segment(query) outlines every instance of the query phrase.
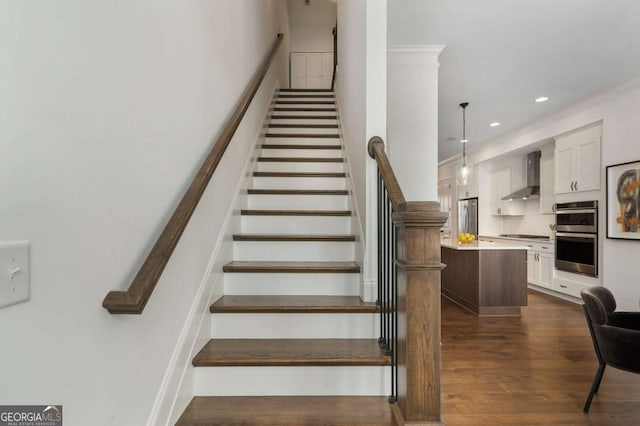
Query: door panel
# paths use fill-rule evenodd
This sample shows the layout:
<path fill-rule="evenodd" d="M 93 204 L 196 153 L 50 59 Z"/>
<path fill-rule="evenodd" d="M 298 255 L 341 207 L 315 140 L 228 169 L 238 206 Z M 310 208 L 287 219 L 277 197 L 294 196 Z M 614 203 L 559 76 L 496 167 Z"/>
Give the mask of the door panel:
<path fill-rule="evenodd" d="M 290 88 L 307 88 L 307 57 L 306 53 L 302 53 L 292 52 L 290 55 Z"/>
<path fill-rule="evenodd" d="M 330 89 L 333 73 L 333 52 L 290 52 L 290 88 Z"/>

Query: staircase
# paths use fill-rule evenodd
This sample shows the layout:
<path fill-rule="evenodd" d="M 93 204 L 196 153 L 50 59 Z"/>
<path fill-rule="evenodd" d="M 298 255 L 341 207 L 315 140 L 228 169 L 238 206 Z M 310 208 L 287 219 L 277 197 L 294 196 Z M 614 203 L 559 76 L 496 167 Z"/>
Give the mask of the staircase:
<path fill-rule="evenodd" d="M 177 425 L 389 425 L 390 411 L 387 397 L 390 387 L 389 359 L 377 343 L 379 306 L 361 301 L 359 296 L 360 266 L 355 260 L 356 238 L 351 232 L 352 214 L 346 182 L 347 176 L 336 114 L 334 93 L 327 91 L 280 90 L 271 112 L 265 142 L 262 146 L 247 196 L 247 208 L 241 211 L 241 233 L 234 235 L 234 260 L 224 266 L 224 296 L 211 306 L 211 338 L 194 358 L 196 395 L 178 421 Z"/>

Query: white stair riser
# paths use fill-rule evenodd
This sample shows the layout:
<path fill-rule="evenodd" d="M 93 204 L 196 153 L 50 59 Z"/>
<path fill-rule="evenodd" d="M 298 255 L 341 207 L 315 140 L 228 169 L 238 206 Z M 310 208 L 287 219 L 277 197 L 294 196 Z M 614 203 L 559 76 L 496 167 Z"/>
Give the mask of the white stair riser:
<path fill-rule="evenodd" d="M 257 162 L 255 171 L 280 172 L 331 172 L 329 173 L 338 172 L 344 172 L 344 163 L 335 162 L 261 162 Z"/>
<path fill-rule="evenodd" d="M 390 366 L 315 366 L 273 367 L 199 367 L 195 369 L 195 394 L 199 396 L 244 396 L 303 395 L 387 395 L 390 391 Z"/>
<path fill-rule="evenodd" d="M 342 177 L 256 177 L 254 176 L 252 180 L 252 188 L 259 189 L 346 189 L 346 179 Z"/>
<path fill-rule="evenodd" d="M 225 273 L 223 278 L 224 286 L 224 294 L 231 295 L 340 295 L 355 296 L 359 295 L 360 273 Z"/>
<path fill-rule="evenodd" d="M 301 101 L 305 102 L 307 101 L 311 102 L 322 101 L 335 101 L 335 96 L 328 93 L 319 93 L 311 95 L 299 92 L 294 93 L 281 93 L 275 100 L 275 102 L 280 101 Z M 320 98 L 316 96 L 323 96 Z"/>
<path fill-rule="evenodd" d="M 306 216 L 242 216 L 241 221 L 241 228 L 243 233 L 259 233 L 268 234 L 279 233 L 302 234 L 349 234 L 351 227 L 351 217 L 328 217 Z"/>
<path fill-rule="evenodd" d="M 334 149 L 266 149 L 262 148 L 260 155 L 262 157 L 289 157 L 302 158 L 306 157 L 325 158 L 344 158 L 343 153 L 339 146 Z"/>
<path fill-rule="evenodd" d="M 339 129 L 335 128 L 309 128 L 297 127 L 295 128 L 269 128 L 268 131 L 270 133 L 298 134 L 298 133 L 303 134 L 338 134 Z"/>
<path fill-rule="evenodd" d="M 258 189 L 320 189 L 324 190 L 341 189 L 346 189 L 346 179 L 342 177 L 307 177 L 309 176 L 283 177 L 279 176 L 273 177 L 269 176 L 267 177 L 253 176 L 251 188 Z"/>
<path fill-rule="evenodd" d="M 314 138 L 292 137 L 265 137 L 265 143 L 282 144 L 323 144 L 332 145 L 330 144 L 340 145 L 341 143 L 340 138 L 328 138 L 320 137 Z"/>
<path fill-rule="evenodd" d="M 373 313 L 235 313 L 216 313 L 211 316 L 211 338 L 280 338 L 284 339 L 311 338 L 378 338 L 379 316 Z"/>
<path fill-rule="evenodd" d="M 310 115 L 315 116 L 336 116 L 336 111 L 313 111 L 315 110 L 309 111 L 274 111 L 273 108 L 270 111 L 269 117 L 286 116 L 293 116 L 291 115 L 300 116 L 306 116 Z"/>
<path fill-rule="evenodd" d="M 279 242 L 270 241 L 266 242 L 260 241 L 234 241 L 234 260 L 241 261 L 355 261 L 355 243 L 351 242 L 293 242 L 289 241 Z"/>
<path fill-rule="evenodd" d="M 337 119 L 333 119 L 315 118 L 311 119 L 303 118 L 294 118 L 296 119 L 288 118 L 280 118 L 275 115 L 269 118 L 270 123 L 277 124 L 292 124 L 296 125 L 303 124 L 321 124 L 338 125 Z M 336 115 L 333 113 L 327 112 L 324 116 Z M 282 115 L 286 116 L 283 112 Z"/>
<path fill-rule="evenodd" d="M 283 208 L 296 210 L 301 209 L 326 210 L 348 210 L 348 197 L 345 195 L 278 195 L 272 194 L 266 195 L 250 194 L 248 197 L 248 209 L 281 209 Z"/>

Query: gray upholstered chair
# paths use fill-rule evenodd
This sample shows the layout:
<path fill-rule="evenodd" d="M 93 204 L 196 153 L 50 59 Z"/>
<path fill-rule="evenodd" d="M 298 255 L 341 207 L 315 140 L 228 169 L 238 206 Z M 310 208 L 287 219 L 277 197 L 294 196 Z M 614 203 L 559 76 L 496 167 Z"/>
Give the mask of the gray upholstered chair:
<path fill-rule="evenodd" d="M 583 411 L 588 412 L 594 395 L 598 390 L 607 364 L 615 368 L 640 374 L 640 312 L 616 312 L 616 302 L 614 296 L 607 288 L 596 286 L 581 291 L 581 296 L 584 302 L 583 308 L 592 338 L 595 351 L 599 362 L 599 366 Z"/>

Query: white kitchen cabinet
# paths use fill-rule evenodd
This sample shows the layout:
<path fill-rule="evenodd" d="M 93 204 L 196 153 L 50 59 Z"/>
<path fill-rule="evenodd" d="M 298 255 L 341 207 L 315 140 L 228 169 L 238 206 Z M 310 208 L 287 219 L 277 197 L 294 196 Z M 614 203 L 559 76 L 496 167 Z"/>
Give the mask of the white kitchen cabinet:
<path fill-rule="evenodd" d="M 553 290 L 562 293 L 578 298 L 581 297 L 580 293 L 582 289 L 589 288 L 590 285 L 564 279 L 560 279 L 556 278 L 554 282 Z"/>
<path fill-rule="evenodd" d="M 502 200 L 502 198 L 512 192 L 511 181 L 512 181 L 511 176 L 512 171 L 510 167 L 504 167 L 493 171 L 491 175 L 491 197 L 490 202 L 491 214 L 494 216 L 517 215 L 524 215 L 524 201 L 520 200 Z"/>
<path fill-rule="evenodd" d="M 600 190 L 600 155 L 602 126 L 598 125 L 569 134 L 556 139 L 554 176 L 555 180 L 554 191 L 556 194 Z"/>
<path fill-rule="evenodd" d="M 529 283 L 535 285 L 551 289 L 554 287 L 554 280 L 553 276 L 554 266 L 554 248 L 552 243 L 528 243 L 530 248 L 527 253 L 527 278 Z"/>
<path fill-rule="evenodd" d="M 552 145 L 546 146 L 541 150 L 540 169 L 540 189 L 539 208 L 540 214 L 555 214 L 554 179 L 554 149 Z"/>

